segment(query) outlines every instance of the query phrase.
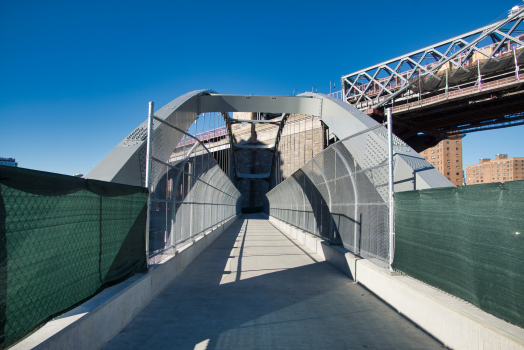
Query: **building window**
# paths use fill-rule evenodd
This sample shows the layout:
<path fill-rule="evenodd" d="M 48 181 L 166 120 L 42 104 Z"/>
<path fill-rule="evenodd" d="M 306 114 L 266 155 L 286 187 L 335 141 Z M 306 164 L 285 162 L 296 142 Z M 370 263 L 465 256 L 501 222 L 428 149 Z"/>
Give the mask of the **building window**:
<path fill-rule="evenodd" d="M 456 175 L 459 175 L 459 172 L 457 172 Z"/>
<path fill-rule="evenodd" d="M 432 155 L 432 159 L 435 159 L 437 157 L 433 156 Z"/>
<path fill-rule="evenodd" d="M 458 166 L 455 168 L 460 169 L 460 167 Z"/>
<path fill-rule="evenodd" d="M 456 149 L 457 150 L 459 150 L 458 146 Z"/>
<path fill-rule="evenodd" d="M 428 154 L 428 151 L 424 151 L 424 154 Z"/>
<path fill-rule="evenodd" d="M 447 173 L 448 177 L 450 174 L 448 171 Z"/>

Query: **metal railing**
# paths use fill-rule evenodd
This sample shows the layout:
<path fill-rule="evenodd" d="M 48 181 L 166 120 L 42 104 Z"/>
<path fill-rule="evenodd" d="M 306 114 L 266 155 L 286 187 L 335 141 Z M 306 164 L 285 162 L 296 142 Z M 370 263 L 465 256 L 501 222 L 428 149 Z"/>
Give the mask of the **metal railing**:
<path fill-rule="evenodd" d="M 480 85 L 476 84 L 472 86 L 460 88 L 456 90 L 444 91 L 437 95 L 429 97 L 425 97 L 420 100 L 395 106 L 393 108 L 393 112 L 398 113 L 398 112 L 424 106 L 442 101 L 458 98 L 480 92 L 520 83 L 519 77 L 513 75 L 505 78 L 502 78 L 487 82 L 484 82 Z"/>
<path fill-rule="evenodd" d="M 390 264 L 390 229 L 389 216 L 390 200 L 389 177 L 389 154 L 386 130 L 381 124 L 336 142 L 317 155 L 267 194 L 266 213 L 305 231 L 323 238 L 335 244 L 341 244 L 350 251 L 383 266 Z M 403 150 L 408 146 L 394 135 L 393 152 Z"/>
<path fill-rule="evenodd" d="M 204 143 L 207 139 L 192 135 L 172 124 L 152 116 L 153 121 L 165 124 L 161 132 L 156 132 L 151 137 L 151 148 L 150 152 L 151 168 L 149 177 L 150 189 L 150 203 L 148 237 L 148 255 L 149 265 L 158 263 L 167 255 L 173 254 L 179 247 L 188 244 L 197 236 L 211 230 L 216 226 L 240 212 L 240 199 L 241 195 L 222 168 L 215 159 Z M 165 150 L 164 143 L 171 144 L 177 144 L 177 151 L 180 156 L 175 158 L 171 158 L 172 151 Z M 173 143 L 172 140 L 182 140 L 184 137 L 194 142 L 179 142 Z"/>

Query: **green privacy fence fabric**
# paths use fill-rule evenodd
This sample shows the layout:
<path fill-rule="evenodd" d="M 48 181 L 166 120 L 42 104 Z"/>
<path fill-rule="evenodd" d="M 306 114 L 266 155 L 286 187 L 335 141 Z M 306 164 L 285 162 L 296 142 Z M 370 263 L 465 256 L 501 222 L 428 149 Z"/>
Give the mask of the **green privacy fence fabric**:
<path fill-rule="evenodd" d="M 393 268 L 438 288 L 468 301 L 485 311 L 516 325 L 524 328 L 524 180 L 503 183 L 498 183 L 404 192 L 395 194 L 395 220 L 396 244 Z"/>
<path fill-rule="evenodd" d="M 12 167 L 0 166 L 0 348 L 6 348 L 22 338 L 54 316 L 76 305 L 110 285 L 120 282 L 136 273 L 147 269 L 145 250 L 145 233 L 147 206 L 147 188 L 136 187 Z"/>

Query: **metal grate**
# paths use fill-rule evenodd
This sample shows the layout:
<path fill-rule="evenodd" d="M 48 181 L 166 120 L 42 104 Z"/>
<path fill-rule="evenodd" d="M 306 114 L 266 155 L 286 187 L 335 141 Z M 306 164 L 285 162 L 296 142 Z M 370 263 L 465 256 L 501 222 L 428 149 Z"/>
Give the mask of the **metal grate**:
<path fill-rule="evenodd" d="M 233 184 L 217 162 L 211 152 L 205 147 L 204 142 L 198 137 L 192 136 L 183 131 L 164 124 L 154 129 L 152 137 L 151 197 L 149 235 L 149 265 L 161 262 L 167 254 L 171 254 L 179 247 L 188 243 L 197 236 L 206 232 L 226 220 L 240 212 L 240 193 Z M 172 156 L 176 152 L 176 157 Z"/>
<path fill-rule="evenodd" d="M 341 244 L 347 249 L 356 254 L 369 259 L 380 265 L 387 265 L 389 258 L 389 220 L 388 173 L 388 155 L 387 142 L 384 142 L 384 131 L 376 127 L 351 136 L 335 143 L 321 152 L 267 194 L 268 205 L 266 210 L 268 214 L 308 232 L 324 238 L 334 244 Z M 407 145 L 397 138 L 394 143 L 394 151 L 406 150 Z"/>

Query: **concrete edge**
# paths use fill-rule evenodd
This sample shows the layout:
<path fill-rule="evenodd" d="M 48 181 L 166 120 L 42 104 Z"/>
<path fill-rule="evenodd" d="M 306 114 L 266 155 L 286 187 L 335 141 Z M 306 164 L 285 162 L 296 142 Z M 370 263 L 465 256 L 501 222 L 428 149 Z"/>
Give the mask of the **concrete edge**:
<path fill-rule="evenodd" d="M 185 270 L 189 264 L 234 222 L 239 218 L 241 213 L 232 217 L 196 238 L 189 244 L 176 251 L 175 255 L 150 269 L 147 274 L 138 274 L 119 284 L 108 288 L 76 308 L 52 320 L 35 332 L 10 348 L 11 350 L 28 349 L 50 350 L 59 349 L 100 349 L 112 339 L 146 306 Z"/>
<path fill-rule="evenodd" d="M 353 254 L 340 246 L 331 246 L 320 238 L 305 232 L 274 217 L 269 217 L 270 222 L 288 236 L 295 239 L 358 283 L 365 287 L 385 302 L 447 346 L 454 349 L 524 349 L 524 329 L 504 321 L 460 299 L 410 277 L 400 275 L 378 266 L 367 260 Z"/>

